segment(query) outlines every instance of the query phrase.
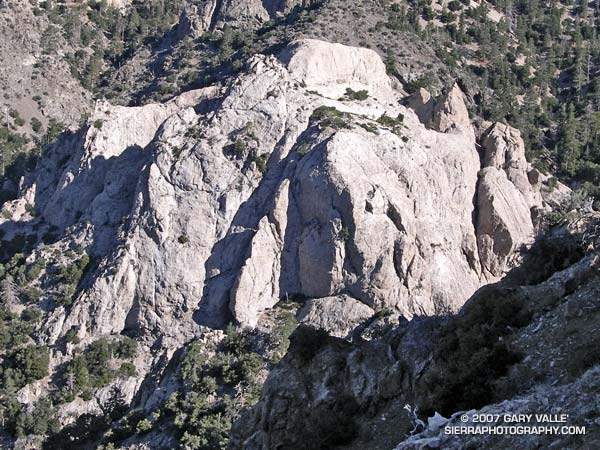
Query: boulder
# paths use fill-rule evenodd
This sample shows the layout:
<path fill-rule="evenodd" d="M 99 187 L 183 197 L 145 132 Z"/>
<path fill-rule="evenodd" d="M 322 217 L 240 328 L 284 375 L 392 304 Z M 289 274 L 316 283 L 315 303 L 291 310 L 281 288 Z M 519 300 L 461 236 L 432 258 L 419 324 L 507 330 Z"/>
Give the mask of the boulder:
<path fill-rule="evenodd" d="M 280 54 L 280 58 L 293 78 L 304 85 L 306 89 L 316 91 L 325 96 L 335 99 L 342 97 L 348 88 L 358 91 L 364 90 L 368 91 L 370 97 L 374 97 L 382 102 L 394 97 L 391 80 L 387 75 L 385 65 L 379 55 L 373 50 L 329 43 L 312 39 L 303 39 L 292 43 Z"/>
<path fill-rule="evenodd" d="M 532 168 L 525 158 L 525 146 L 519 130 L 497 121 L 485 132 L 481 140 L 483 149 L 482 167 L 492 167 L 505 172 L 509 180 L 519 191 L 524 197 L 530 207 L 542 208 L 542 200 L 540 192 L 540 181 L 536 170 Z"/>
<path fill-rule="evenodd" d="M 309 326 L 327 331 L 330 335 L 342 338 L 346 337 L 359 325 L 375 313 L 372 309 L 360 301 L 346 295 L 339 295 L 339 296 L 314 299 L 308 300 L 298 313 L 298 318 L 299 322 Z"/>

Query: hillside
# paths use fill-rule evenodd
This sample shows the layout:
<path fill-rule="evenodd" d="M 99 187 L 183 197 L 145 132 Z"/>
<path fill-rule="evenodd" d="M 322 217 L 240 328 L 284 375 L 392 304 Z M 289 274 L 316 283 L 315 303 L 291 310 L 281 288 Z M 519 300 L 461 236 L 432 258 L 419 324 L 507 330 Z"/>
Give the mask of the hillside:
<path fill-rule="evenodd" d="M 595 73 L 595 9 L 556 4 L 410 3 L 391 1 L 163 1 L 16 2 L 0 1 L 3 104 L 7 111 L 0 133 L 3 176 L 0 210 L 0 447 L 22 449 L 373 449 L 549 447 L 587 449 L 598 443 L 597 368 L 598 213 L 594 210 L 596 190 Z M 442 433 L 464 413 L 569 413 L 571 425 L 588 426 L 588 434 L 576 436 L 459 436 Z"/>

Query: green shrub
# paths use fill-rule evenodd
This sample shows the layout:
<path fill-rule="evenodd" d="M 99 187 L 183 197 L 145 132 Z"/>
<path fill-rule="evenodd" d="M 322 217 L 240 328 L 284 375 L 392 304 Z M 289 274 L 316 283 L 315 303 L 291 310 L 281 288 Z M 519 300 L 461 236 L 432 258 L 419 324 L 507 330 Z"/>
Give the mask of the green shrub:
<path fill-rule="evenodd" d="M 148 419 L 144 418 L 138 422 L 135 431 L 135 433 L 139 435 L 148 433 L 152 428 L 152 424 Z"/>
<path fill-rule="evenodd" d="M 307 143 L 302 143 L 298 148 L 298 152 L 300 156 L 301 157 L 302 157 L 309 153 L 311 149 L 311 145 Z"/>
<path fill-rule="evenodd" d="M 264 153 L 259 156 L 255 156 L 253 159 L 254 163 L 256 164 L 257 168 L 261 174 L 265 174 L 267 169 L 267 162 L 269 157 L 269 153 Z"/>
<path fill-rule="evenodd" d="M 37 308 L 35 307 L 30 307 L 25 309 L 24 309 L 21 314 L 21 319 L 28 322 L 33 322 L 33 323 L 37 322 L 41 319 L 42 315 L 41 311 Z"/>
<path fill-rule="evenodd" d="M 29 346 L 18 349 L 14 352 L 10 358 L 10 363 L 22 385 L 26 385 L 32 382 L 48 376 L 49 355 L 49 351 L 48 347 L 42 346 Z"/>
<path fill-rule="evenodd" d="M 385 112 L 382 116 L 377 119 L 377 122 L 382 126 L 388 128 L 397 135 L 401 136 L 401 129 L 402 131 L 404 117 L 401 112 L 396 118 L 390 117 Z"/>
<path fill-rule="evenodd" d="M 220 413 L 203 416 L 198 422 L 193 434 L 188 431 L 184 432 L 181 441 L 182 449 L 187 450 L 225 450 L 229 441 L 229 431 L 231 427 L 231 420 Z"/>
<path fill-rule="evenodd" d="M 279 308 L 280 311 L 269 337 L 271 344 L 276 348 L 274 348 L 271 362 L 274 364 L 278 363 L 288 350 L 289 344 L 289 338 L 298 325 L 295 312 L 287 309 Z"/>
<path fill-rule="evenodd" d="M 233 144 L 233 149 L 236 155 L 241 155 L 245 152 L 247 145 L 244 140 L 237 138 Z"/>
<path fill-rule="evenodd" d="M 90 260 L 89 255 L 85 254 L 71 265 L 61 267 L 58 274 L 62 285 L 63 299 L 60 301 L 66 305 L 72 304 L 74 296 L 79 286 L 81 279 L 88 268 L 90 264 Z"/>
<path fill-rule="evenodd" d="M 162 409 L 165 416 L 170 417 L 179 432 L 181 448 L 198 449 L 226 449 L 231 424 L 239 414 L 239 402 L 243 399 L 244 405 L 250 406 L 258 400 L 259 386 L 257 375 L 264 365 L 264 361 L 260 355 L 252 351 L 251 336 L 246 332 L 237 331 L 230 323 L 226 330 L 224 338 L 217 348 L 212 348 L 201 342 L 192 342 L 188 346 L 180 364 L 180 375 L 184 388 L 171 396 L 164 404 Z"/>
<path fill-rule="evenodd" d="M 352 128 L 350 121 L 349 115 L 338 110 L 334 107 L 322 106 L 314 110 L 313 114 L 311 116 L 311 120 L 319 123 L 322 128 L 332 128 L 335 130 Z"/>
<path fill-rule="evenodd" d="M 34 117 L 30 120 L 30 122 L 32 129 L 35 133 L 39 133 L 40 132 L 42 128 L 42 124 L 40 120 Z"/>
<path fill-rule="evenodd" d="M 510 342 L 502 338 L 509 335 L 512 329 L 522 327 L 529 323 L 532 314 L 524 297 L 512 290 L 489 287 L 481 290 L 463 309 L 460 315 L 450 317 L 441 328 L 435 355 L 436 369 L 425 377 L 423 387 L 429 400 L 425 402 L 424 412 L 429 413 L 436 410 L 443 414 L 450 414 L 457 410 L 478 408 L 497 400 L 498 393 L 495 383 L 501 376 L 505 375 L 510 367 L 520 360 L 520 356 L 512 348 Z"/>
<path fill-rule="evenodd" d="M 82 354 L 76 355 L 68 365 L 65 371 L 65 383 L 70 385 L 73 394 L 79 393 L 83 394 L 91 389 L 99 388 L 113 381 L 116 376 L 136 376 L 135 366 L 128 361 L 136 356 L 137 350 L 137 343 L 129 337 L 123 337 L 118 340 L 110 340 L 106 338 L 101 338 L 89 344 Z M 113 369 L 111 363 L 114 359 L 123 361 L 117 370 Z"/>
<path fill-rule="evenodd" d="M 451 0 L 448 4 L 447 6 L 450 11 L 454 12 L 458 11 L 462 9 L 462 3 L 457 0 Z"/>
<path fill-rule="evenodd" d="M 53 406 L 51 402 L 47 397 L 36 402 L 34 408 L 30 410 L 20 410 L 15 421 L 15 433 L 17 436 L 36 435 L 41 436 L 58 431 L 60 426 Z"/>
<path fill-rule="evenodd" d="M 344 96 L 339 100 L 348 100 L 363 101 L 368 99 L 369 98 L 369 94 L 367 90 L 354 91 L 353 89 L 349 88 L 347 88 Z"/>
<path fill-rule="evenodd" d="M 42 271 L 46 268 L 46 264 L 47 264 L 46 260 L 42 257 L 35 260 L 27 270 L 26 276 L 28 281 L 32 281 L 37 279 Z"/>

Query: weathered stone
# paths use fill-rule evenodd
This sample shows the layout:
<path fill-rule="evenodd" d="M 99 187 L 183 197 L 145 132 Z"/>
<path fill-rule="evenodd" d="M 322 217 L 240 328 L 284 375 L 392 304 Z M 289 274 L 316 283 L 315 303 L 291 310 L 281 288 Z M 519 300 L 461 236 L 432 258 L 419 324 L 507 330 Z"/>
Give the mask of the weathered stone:
<path fill-rule="evenodd" d="M 142 346 L 138 369 L 141 378 L 201 332 L 202 326 L 222 327 L 232 319 L 243 326 L 256 327 L 261 315 L 284 297 L 308 297 L 305 319 L 341 337 L 361 321 L 376 311 L 389 310 L 391 320 L 382 320 L 364 334 L 366 340 L 382 334 L 402 315 L 408 318 L 457 310 L 482 284 L 505 273 L 520 245 L 528 243 L 532 233 L 529 205 L 519 187 L 521 171 L 514 184 L 503 166 L 523 170 L 519 154 L 481 172 L 475 136 L 458 86 L 436 106 L 434 121 L 441 132 L 426 128 L 412 110 L 399 104 L 402 96 L 387 76 L 383 62 L 376 52 L 311 40 L 293 42 L 279 57 L 256 55 L 247 62 L 244 72 L 226 84 L 186 93 L 167 103 L 128 108 L 99 102 L 88 126 L 45 150 L 32 181 L 23 183 L 21 197 L 4 208 L 20 216 L 0 217 L 0 223 L 9 233 L 44 222 L 59 229 L 56 241 L 43 250 L 60 254 L 83 247 L 94 259 L 69 307 L 57 307 L 46 315 L 43 342 L 52 346 L 73 330 L 84 345 L 100 337 L 125 333 L 136 337 Z M 411 382 L 404 374 L 400 382 L 378 387 L 370 377 L 357 377 L 346 387 L 364 393 L 365 400 L 380 388 L 390 393 Z M 340 99 L 348 88 L 370 92 L 367 100 Z M 138 380 L 124 385 L 129 400 L 139 388 Z M 489 147 L 498 154 L 506 136 L 502 135 Z M 319 122 L 312 112 L 319 110 L 333 117 Z M 32 203 L 40 213 L 39 219 L 26 213 Z"/>
<path fill-rule="evenodd" d="M 374 311 L 364 303 L 345 295 L 340 296 L 315 299 L 308 300 L 298 313 L 298 318 L 300 322 L 313 327 L 327 331 L 330 335 L 343 338 L 348 336 L 354 328 L 373 315 Z"/>
<path fill-rule="evenodd" d="M 524 198 L 517 189 L 508 179 L 505 173 L 493 167 L 487 167 L 481 171 L 477 200 L 477 234 L 479 253 L 484 270 L 495 277 L 502 275 L 510 263 L 511 259 L 516 258 L 522 247 L 532 243 L 534 236 L 534 231 L 529 208 Z"/>
<path fill-rule="evenodd" d="M 436 105 L 433 112 L 432 123 L 432 127 L 438 131 L 446 133 L 461 127 L 471 127 L 468 111 L 464 101 L 464 95 L 459 86 L 455 83 L 447 94 L 437 101 Z"/>
<path fill-rule="evenodd" d="M 432 117 L 435 105 L 435 101 L 427 90 L 423 88 L 419 88 L 407 98 L 406 103 L 408 107 L 414 110 L 421 123 L 428 124 Z"/>
<path fill-rule="evenodd" d="M 496 122 L 485 132 L 482 140 L 483 154 L 482 167 L 493 167 L 499 170 L 503 170 L 510 181 L 524 197 L 527 203 L 531 207 L 542 207 L 542 201 L 540 193 L 539 176 L 536 176 L 526 159 L 524 142 L 519 131 L 516 129 L 500 122 Z"/>

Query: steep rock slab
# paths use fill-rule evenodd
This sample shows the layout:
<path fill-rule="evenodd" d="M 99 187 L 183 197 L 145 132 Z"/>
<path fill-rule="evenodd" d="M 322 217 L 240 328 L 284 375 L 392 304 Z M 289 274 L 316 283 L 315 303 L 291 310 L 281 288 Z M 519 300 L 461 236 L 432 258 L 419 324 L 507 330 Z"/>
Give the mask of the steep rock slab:
<path fill-rule="evenodd" d="M 495 277 L 501 276 L 510 264 L 511 259 L 517 256 L 522 246 L 529 244 L 533 241 L 534 229 L 528 204 L 517 188 L 509 180 L 504 172 L 492 167 L 488 167 L 482 170 L 480 178 L 477 204 L 478 208 L 477 236 L 480 256 L 483 269 L 488 273 Z"/>
<path fill-rule="evenodd" d="M 252 327 L 256 325 L 261 312 L 274 306 L 279 300 L 279 276 L 281 268 L 280 256 L 282 249 L 282 242 L 278 235 L 274 225 L 273 226 L 266 217 L 260 221 L 258 230 L 252 239 L 247 257 L 232 287 L 231 293 L 230 308 L 236 320 L 245 325 Z"/>
<path fill-rule="evenodd" d="M 463 134 L 445 135 L 426 130 L 420 124 L 413 128 L 412 117 L 410 125 L 406 129 L 408 140 L 388 131 L 375 135 L 358 130 L 338 132 L 303 159 L 297 169 L 294 195 L 305 227 L 299 243 L 300 279 L 303 294 L 318 297 L 336 295 L 346 289 L 354 296 L 376 309 L 387 307 L 396 308 L 407 315 L 435 312 L 435 302 L 443 303 L 452 308 L 459 306 L 456 299 L 468 297 L 479 285 L 477 249 L 471 220 L 472 204 L 479 165 L 472 130 Z M 440 203 L 448 207 L 439 209 Z"/>
<path fill-rule="evenodd" d="M 530 208 L 542 208 L 542 201 L 540 190 L 540 180 L 535 171 L 527 161 L 525 154 L 525 146 L 519 130 L 497 121 L 487 129 L 482 139 L 483 154 L 482 167 L 494 167 L 505 172 L 508 178 L 525 198 Z"/>
<path fill-rule="evenodd" d="M 458 127 L 471 127 L 469 116 L 464 100 L 464 94 L 456 82 L 447 94 L 440 99 L 434 107 L 431 126 L 435 129 L 444 133 L 455 129 Z"/>

